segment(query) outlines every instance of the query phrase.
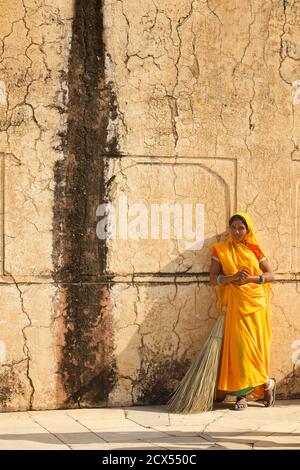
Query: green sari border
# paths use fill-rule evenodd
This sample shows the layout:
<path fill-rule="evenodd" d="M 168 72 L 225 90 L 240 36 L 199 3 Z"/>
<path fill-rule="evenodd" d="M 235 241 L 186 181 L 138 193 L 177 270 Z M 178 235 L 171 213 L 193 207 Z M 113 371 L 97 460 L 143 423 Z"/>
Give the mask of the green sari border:
<path fill-rule="evenodd" d="M 228 394 L 235 396 L 243 396 L 248 394 L 256 388 L 257 387 L 248 387 L 238 391 L 228 392 Z"/>

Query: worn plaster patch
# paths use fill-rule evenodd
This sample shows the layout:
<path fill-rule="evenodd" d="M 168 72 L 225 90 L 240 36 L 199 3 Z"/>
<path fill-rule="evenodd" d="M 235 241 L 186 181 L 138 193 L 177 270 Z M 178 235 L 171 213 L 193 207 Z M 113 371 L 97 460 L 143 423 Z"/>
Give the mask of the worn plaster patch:
<path fill-rule="evenodd" d="M 0 340 L 0 364 L 2 364 L 6 362 L 6 345 L 4 341 L 2 340 Z"/>
<path fill-rule="evenodd" d="M 6 100 L 6 86 L 4 82 L 0 80 L 0 105 L 4 105 L 5 106 L 7 101 Z"/>

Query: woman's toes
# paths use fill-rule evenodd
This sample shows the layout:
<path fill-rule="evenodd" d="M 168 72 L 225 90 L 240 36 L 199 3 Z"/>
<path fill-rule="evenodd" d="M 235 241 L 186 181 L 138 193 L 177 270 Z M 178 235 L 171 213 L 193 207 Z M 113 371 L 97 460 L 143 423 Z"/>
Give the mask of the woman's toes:
<path fill-rule="evenodd" d="M 242 398 L 238 398 L 234 406 L 235 411 L 236 410 L 239 410 L 247 408 L 248 404 L 247 406 L 247 401 L 245 397 L 240 397 Z"/>

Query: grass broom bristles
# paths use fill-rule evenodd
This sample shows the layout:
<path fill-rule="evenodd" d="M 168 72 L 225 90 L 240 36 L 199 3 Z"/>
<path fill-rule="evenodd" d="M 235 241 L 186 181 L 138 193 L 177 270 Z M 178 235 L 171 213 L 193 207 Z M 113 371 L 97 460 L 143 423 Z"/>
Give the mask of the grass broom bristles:
<path fill-rule="evenodd" d="M 213 328 L 211 333 L 200 352 L 198 354 L 167 404 L 168 410 L 175 413 L 188 413 L 208 411 L 212 409 L 215 396 L 217 382 L 219 369 L 219 363 L 223 338 L 224 322 L 225 314 L 222 313 Z"/>

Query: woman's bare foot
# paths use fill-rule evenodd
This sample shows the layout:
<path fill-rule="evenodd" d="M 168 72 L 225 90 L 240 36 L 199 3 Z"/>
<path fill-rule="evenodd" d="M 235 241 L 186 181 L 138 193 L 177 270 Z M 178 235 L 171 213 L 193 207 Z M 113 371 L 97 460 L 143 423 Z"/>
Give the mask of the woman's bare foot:
<path fill-rule="evenodd" d="M 248 408 L 247 401 L 246 397 L 240 396 L 242 397 L 237 397 L 237 398 L 236 402 L 234 406 L 234 410 L 242 410 Z"/>

